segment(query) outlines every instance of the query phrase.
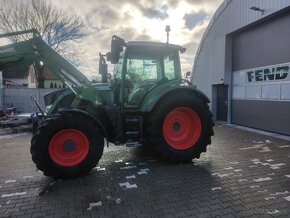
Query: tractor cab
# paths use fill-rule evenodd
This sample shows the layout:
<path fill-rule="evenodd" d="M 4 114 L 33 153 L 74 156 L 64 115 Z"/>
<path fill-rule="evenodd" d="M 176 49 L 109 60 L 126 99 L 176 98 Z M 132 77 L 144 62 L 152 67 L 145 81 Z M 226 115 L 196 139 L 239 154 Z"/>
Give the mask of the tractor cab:
<path fill-rule="evenodd" d="M 127 108 L 134 108 L 139 107 L 146 95 L 152 90 L 162 84 L 172 81 L 181 79 L 181 69 L 180 65 L 179 52 L 184 52 L 185 48 L 179 46 L 166 43 L 139 41 L 133 41 L 126 43 L 120 37 L 112 36 L 111 51 L 107 55 L 107 60 L 115 64 L 113 74 L 112 87 L 114 87 L 114 92 L 117 103 L 126 109 Z M 107 65 L 103 56 L 100 56 L 100 65 L 99 67 L 103 82 L 107 80 Z"/>

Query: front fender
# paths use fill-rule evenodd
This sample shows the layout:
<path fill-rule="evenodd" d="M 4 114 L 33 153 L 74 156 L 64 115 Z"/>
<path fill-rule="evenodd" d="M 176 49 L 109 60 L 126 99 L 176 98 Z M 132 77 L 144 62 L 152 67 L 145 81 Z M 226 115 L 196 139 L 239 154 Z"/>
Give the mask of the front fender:
<path fill-rule="evenodd" d="M 105 138 L 107 138 L 107 142 L 108 141 L 112 138 L 112 136 L 109 131 L 111 127 L 112 128 L 110 124 L 110 120 L 109 122 L 101 111 L 96 111 L 93 116 L 91 113 L 90 113 L 86 111 L 77 109 L 64 109 L 59 111 L 60 114 L 64 113 L 68 113 L 81 114 L 90 117 L 102 130 L 104 134 Z"/>

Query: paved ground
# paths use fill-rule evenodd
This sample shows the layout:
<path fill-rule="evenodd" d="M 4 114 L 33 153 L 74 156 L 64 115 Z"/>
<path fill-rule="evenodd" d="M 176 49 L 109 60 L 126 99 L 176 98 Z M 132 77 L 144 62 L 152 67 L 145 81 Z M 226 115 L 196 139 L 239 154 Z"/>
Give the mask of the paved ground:
<path fill-rule="evenodd" d="M 41 172 L 36 171 L 30 157 L 29 149 L 30 133 L 22 133 L 6 135 L 0 128 L 0 217 L 44 217 L 144 217 L 235 217 L 265 217 L 269 216 L 282 217 L 290 217 L 290 142 L 241 130 L 223 125 L 216 125 L 212 146 L 208 146 L 208 152 L 202 155 L 200 159 L 189 164 L 179 165 L 173 165 L 151 157 L 139 148 L 111 147 L 105 150 L 104 156 L 98 166 L 88 176 L 78 179 L 63 181 L 54 181 L 47 177 L 43 176 Z"/>

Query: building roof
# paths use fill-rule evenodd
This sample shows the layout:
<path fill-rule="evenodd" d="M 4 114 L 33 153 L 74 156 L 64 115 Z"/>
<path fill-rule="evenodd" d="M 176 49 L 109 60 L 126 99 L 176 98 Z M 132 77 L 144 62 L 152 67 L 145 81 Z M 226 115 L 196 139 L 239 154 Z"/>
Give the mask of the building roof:
<path fill-rule="evenodd" d="M 3 73 L 2 76 L 3 74 L 3 79 L 24 79 L 28 77 L 29 72 L 28 67 L 24 67 L 24 68 L 15 69 L 11 70 L 6 70 L 1 73 Z"/>

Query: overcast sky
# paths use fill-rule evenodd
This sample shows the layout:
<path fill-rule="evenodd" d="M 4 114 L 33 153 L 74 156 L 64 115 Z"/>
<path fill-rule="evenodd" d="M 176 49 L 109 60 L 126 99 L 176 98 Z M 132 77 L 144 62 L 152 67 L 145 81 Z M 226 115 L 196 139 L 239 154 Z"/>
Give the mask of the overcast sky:
<path fill-rule="evenodd" d="M 185 72 L 191 69 L 196 51 L 203 33 L 215 11 L 222 2 L 222 0 L 151 0 L 60 0 L 50 0 L 59 7 L 64 8 L 69 11 L 78 13 L 84 19 L 88 34 L 86 38 L 82 39 L 80 43 L 83 53 L 80 58 L 81 62 L 78 68 L 91 79 L 97 75 L 98 65 L 98 52 L 106 53 L 110 48 L 110 44 L 111 36 L 115 34 L 125 39 L 125 41 L 138 40 L 149 40 L 166 42 L 165 25 L 171 25 L 170 42 L 187 47 L 187 52 L 181 56 L 182 71 Z"/>

